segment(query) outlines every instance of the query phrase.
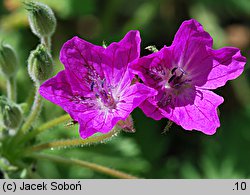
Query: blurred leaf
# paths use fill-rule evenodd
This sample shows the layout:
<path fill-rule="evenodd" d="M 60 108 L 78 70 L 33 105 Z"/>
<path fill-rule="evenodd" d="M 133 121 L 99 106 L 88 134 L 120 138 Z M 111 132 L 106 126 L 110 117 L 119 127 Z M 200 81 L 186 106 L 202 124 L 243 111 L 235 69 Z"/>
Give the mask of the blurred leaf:
<path fill-rule="evenodd" d="M 18 9 L 18 10 L 9 15 L 3 16 L 0 22 L 1 29 L 2 28 L 7 31 L 8 31 L 19 28 L 24 26 L 28 26 L 28 20 L 26 15 L 26 11 L 23 9 Z"/>
<path fill-rule="evenodd" d="M 95 0 L 86 0 L 82 1 L 76 0 L 52 0 L 54 1 L 48 0 L 39 0 L 39 1 L 48 5 L 54 10 L 58 16 L 62 18 L 66 18 L 73 17 L 86 14 L 91 14 L 95 9 Z"/>
<path fill-rule="evenodd" d="M 213 37 L 214 41 L 214 46 L 215 48 L 219 48 L 225 46 L 226 41 L 225 38 L 225 34 L 221 27 L 220 27 L 218 19 L 216 15 L 203 5 L 200 3 L 196 5 L 193 5 L 190 10 L 190 14 L 192 18 L 194 18 L 201 23 L 206 31 Z"/>
<path fill-rule="evenodd" d="M 250 16 L 250 5 L 249 0 L 231 0 L 232 4 L 232 8 L 236 8 L 235 7 L 239 9 L 241 9 L 239 10 L 245 13 L 249 16 Z"/>
<path fill-rule="evenodd" d="M 134 14 L 134 15 L 130 20 L 125 26 L 124 28 L 124 32 L 126 32 L 131 29 L 142 29 L 145 25 L 150 23 L 155 14 L 156 10 L 155 2 L 148 2 L 141 4 L 139 8 L 138 8 Z"/>
<path fill-rule="evenodd" d="M 181 174 L 183 178 L 188 179 L 197 179 L 201 178 L 201 176 L 199 172 L 198 171 L 195 166 L 194 167 L 191 163 L 187 162 L 188 163 L 184 163 L 181 167 Z"/>

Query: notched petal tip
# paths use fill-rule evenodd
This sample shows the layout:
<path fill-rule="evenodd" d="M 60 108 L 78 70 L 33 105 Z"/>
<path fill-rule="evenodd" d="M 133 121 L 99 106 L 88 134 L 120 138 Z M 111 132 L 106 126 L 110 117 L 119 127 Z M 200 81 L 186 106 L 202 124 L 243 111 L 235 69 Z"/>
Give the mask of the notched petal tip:
<path fill-rule="evenodd" d="M 124 40 L 124 41 L 135 40 L 139 42 L 141 41 L 140 32 L 137 30 L 132 30 L 128 32 L 121 41 Z"/>
<path fill-rule="evenodd" d="M 204 30 L 202 25 L 197 21 L 195 19 L 191 19 L 183 22 L 179 28 L 174 38 L 173 44 L 172 45 L 184 44 L 185 45 L 188 40 L 193 39 L 197 40 L 198 39 L 202 41 L 205 44 L 210 47 L 212 47 L 213 43 L 213 40 L 209 33 Z"/>
<path fill-rule="evenodd" d="M 106 49 L 106 53 L 110 52 L 112 53 L 118 49 L 124 49 L 129 50 L 133 53 L 129 54 L 132 55 L 131 58 L 136 58 L 132 56 L 136 56 L 139 57 L 140 53 L 140 45 L 141 41 L 140 32 L 137 30 L 131 30 L 118 42 L 114 42 L 107 47 Z"/>
<path fill-rule="evenodd" d="M 192 18 L 192 19 L 187 20 L 182 23 L 180 27 L 180 29 L 183 28 L 189 28 L 191 30 L 199 32 L 205 32 L 202 25 L 196 20 Z"/>
<path fill-rule="evenodd" d="M 202 26 L 196 19 L 190 18 L 192 19 L 187 20 L 182 23 L 182 25 L 194 25 L 199 28 L 199 27 L 203 27 Z"/>
<path fill-rule="evenodd" d="M 140 40 L 141 42 L 139 31 L 130 31 L 125 35 L 123 39 L 118 42 L 114 42 L 107 47 L 104 51 L 102 57 L 102 68 L 104 73 L 107 80 L 111 85 L 115 86 L 121 81 L 128 70 L 127 69 L 130 63 L 131 63 L 139 58 L 140 54 Z"/>

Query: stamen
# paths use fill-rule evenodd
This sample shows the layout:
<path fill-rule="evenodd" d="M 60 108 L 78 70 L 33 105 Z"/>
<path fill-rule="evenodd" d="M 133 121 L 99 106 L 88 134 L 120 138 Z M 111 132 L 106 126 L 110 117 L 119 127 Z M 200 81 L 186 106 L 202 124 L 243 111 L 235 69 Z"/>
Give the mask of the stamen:
<path fill-rule="evenodd" d="M 185 76 L 186 72 L 180 67 L 179 68 L 179 69 Z"/>
<path fill-rule="evenodd" d="M 173 74 L 174 74 L 178 67 L 176 67 L 172 69 L 171 72 Z"/>
<path fill-rule="evenodd" d="M 101 87 L 104 88 L 105 77 L 101 82 Z"/>
<path fill-rule="evenodd" d="M 91 103 L 91 98 L 89 97 L 85 97 L 78 95 L 74 95 L 76 96 L 72 96 L 70 100 L 71 101 L 77 104 L 90 104 L 88 105 L 93 106 L 94 105 L 92 101 Z"/>
<path fill-rule="evenodd" d="M 150 68 L 151 72 L 160 76 L 164 76 L 166 73 L 164 69 L 161 64 L 158 64 L 158 66 L 155 66 Z"/>
<path fill-rule="evenodd" d="M 151 79 L 152 79 L 160 85 L 161 81 L 164 81 L 166 78 L 167 72 L 168 74 L 167 68 L 166 68 L 162 65 L 160 64 L 155 65 L 157 66 L 152 66 L 148 69 L 145 69 L 147 75 L 151 77 Z"/>
<path fill-rule="evenodd" d="M 95 83 L 94 84 L 93 80 L 90 87 L 91 91 L 93 91 Z"/>
<path fill-rule="evenodd" d="M 116 106 L 116 102 L 113 97 L 111 92 L 112 86 L 107 86 L 106 81 L 106 79 L 101 77 L 96 71 L 92 65 L 88 64 L 85 65 L 85 66 L 87 70 L 87 75 L 85 78 L 85 82 L 90 85 L 90 90 L 94 93 L 94 97 L 92 97 L 91 101 L 96 103 L 97 104 L 101 103 L 102 104 L 106 107 L 111 108 L 115 108 Z M 75 96 L 75 99 L 77 99 L 77 103 L 82 103 L 80 102 L 85 100 L 78 100 Z M 99 99 L 98 100 L 98 101 L 95 100 Z"/>
<path fill-rule="evenodd" d="M 180 75 L 176 77 L 175 78 L 175 82 L 176 82 L 180 81 L 184 74 L 182 72 L 181 75 Z"/>
<path fill-rule="evenodd" d="M 173 88 L 177 89 L 191 81 L 190 79 L 185 79 L 186 72 L 180 67 L 174 67 L 171 71 L 172 76 L 170 78 L 168 81 L 169 85 Z M 178 74 L 180 75 L 177 75 Z"/>
<path fill-rule="evenodd" d="M 169 84 L 171 82 L 175 79 L 176 75 L 172 75 L 172 76 L 168 81 Z"/>

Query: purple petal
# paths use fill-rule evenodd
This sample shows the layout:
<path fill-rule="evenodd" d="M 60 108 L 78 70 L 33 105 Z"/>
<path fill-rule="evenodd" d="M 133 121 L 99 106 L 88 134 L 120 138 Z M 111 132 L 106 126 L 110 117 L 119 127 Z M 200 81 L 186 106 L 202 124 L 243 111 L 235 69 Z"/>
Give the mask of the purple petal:
<path fill-rule="evenodd" d="M 214 50 L 208 47 L 208 51 L 213 58 L 213 68 L 208 76 L 207 81 L 202 87 L 202 88 L 209 89 L 215 89 L 219 87 L 224 86 L 227 81 L 230 80 L 237 78 L 243 71 L 244 70 L 244 66 L 246 63 L 246 59 L 245 57 L 241 55 L 240 51 L 238 48 L 226 47 L 218 50 Z"/>
<path fill-rule="evenodd" d="M 71 82 L 76 84 L 72 86 L 73 89 L 77 89 L 79 88 L 79 84 L 77 87 L 77 83 L 79 83 L 81 88 L 85 91 L 89 91 L 90 87 L 90 83 L 89 83 L 85 80 L 88 79 L 89 75 L 87 74 L 96 72 L 99 76 L 103 77 L 103 72 L 101 64 L 102 62 L 102 53 L 104 50 L 104 48 L 100 46 L 96 46 L 77 37 L 75 37 L 65 43 L 62 48 L 60 54 L 60 59 L 63 64 L 64 64 L 67 75 L 70 83 Z"/>
<path fill-rule="evenodd" d="M 104 111 L 106 110 L 101 111 L 93 110 L 85 112 L 79 115 L 79 121 L 80 127 L 79 131 L 82 138 L 84 139 L 98 132 L 101 133 L 107 133 L 113 129 L 117 123 L 117 122 L 121 120 L 125 120 L 137 106 L 138 106 L 147 98 L 156 95 L 157 93 L 155 90 L 148 87 L 142 84 L 138 83 L 131 86 L 122 92 L 121 95 L 120 101 L 117 105 L 116 109 L 113 111 Z"/>
<path fill-rule="evenodd" d="M 112 129 L 119 120 L 119 118 L 115 118 L 113 114 L 114 113 L 105 112 L 96 110 L 92 110 L 81 114 L 79 117 L 79 122 L 80 126 L 79 130 L 80 136 L 84 139 L 98 132 L 101 133 L 107 133 L 112 130 Z"/>
<path fill-rule="evenodd" d="M 154 100 L 154 98 L 149 98 L 146 100 L 139 106 L 147 117 L 150 117 L 154 119 L 155 120 L 159 120 L 165 117 L 163 113 L 164 113 L 166 112 L 157 105 L 157 101 Z"/>
<path fill-rule="evenodd" d="M 157 91 L 140 83 L 136 83 L 128 88 L 123 92 L 121 93 L 121 97 L 120 102 L 117 106 L 117 111 L 118 109 L 121 114 L 122 112 L 123 118 L 121 119 L 125 120 L 130 113 L 145 100 L 150 97 L 157 95 Z"/>
<path fill-rule="evenodd" d="M 65 111 L 69 113 L 73 119 L 77 121 L 79 113 L 83 112 L 90 109 L 89 105 L 87 104 L 81 104 L 77 103 L 74 99 L 79 95 L 77 94 L 76 94 L 72 91 L 71 86 L 68 81 L 65 71 L 60 71 L 57 75 L 43 83 L 40 87 L 39 90 L 41 96 L 55 104 L 56 104 L 62 107 Z M 79 94 L 81 94 L 80 90 Z"/>
<path fill-rule="evenodd" d="M 103 67 L 105 74 L 106 78 L 111 85 L 116 86 L 119 82 L 123 76 L 127 69 L 129 63 L 136 59 L 140 56 L 140 44 L 141 40 L 140 36 L 139 31 L 129 31 L 125 36 L 120 42 L 111 44 L 106 48 L 104 52 Z"/>
<path fill-rule="evenodd" d="M 193 43 L 191 43 L 191 39 L 194 40 L 198 39 L 196 40 L 202 39 L 202 42 L 209 47 L 212 47 L 213 43 L 213 40 L 211 36 L 206 32 L 204 30 L 201 24 L 194 19 L 190 19 L 183 22 L 179 28 L 174 38 L 172 45 L 182 45 L 183 50 L 184 50 L 191 45 L 188 45 Z"/>
<path fill-rule="evenodd" d="M 181 67 L 187 73 L 194 84 L 200 86 L 204 84 L 208 75 L 212 68 L 212 58 L 207 51 L 207 47 L 212 47 L 212 38 L 208 33 L 204 31 L 202 27 L 196 20 L 193 19 L 183 22 L 176 34 L 173 43 L 170 48 L 172 49 L 172 54 L 173 56 L 171 60 L 172 65 Z M 169 55 L 168 53 L 164 55 Z"/>
<path fill-rule="evenodd" d="M 163 87 L 160 84 L 163 79 L 164 79 L 161 73 L 166 71 L 166 69 L 170 70 L 170 65 L 169 63 L 171 59 L 170 49 L 166 47 L 164 47 L 164 48 L 157 52 L 151 54 L 147 56 L 142 57 L 137 60 L 136 60 L 129 65 L 129 70 L 134 74 L 138 75 L 146 85 L 147 85 L 154 88 L 159 88 Z M 169 55 L 165 55 L 165 50 L 169 50 Z"/>
<path fill-rule="evenodd" d="M 195 129 L 209 135 L 213 134 L 220 125 L 219 119 L 217 113 L 217 107 L 223 102 L 223 98 L 206 89 L 214 89 L 224 85 L 227 80 L 235 79 L 242 73 L 246 60 L 240 53 L 239 49 L 235 48 L 223 48 L 219 50 L 212 50 L 213 41 L 209 34 L 203 30 L 202 26 L 197 21 L 193 20 L 183 22 L 175 36 L 173 43 L 170 47 L 165 47 L 158 52 L 152 54 L 141 58 L 131 63 L 129 67 L 132 73 L 137 74 L 145 84 L 157 90 L 157 95 L 149 98 L 140 105 L 140 107 L 146 115 L 156 120 L 159 120 L 164 117 L 169 119 L 180 125 L 187 130 Z"/>
<path fill-rule="evenodd" d="M 211 135 L 215 133 L 220 124 L 217 112 L 217 107 L 224 101 L 223 98 L 208 90 L 197 89 L 195 93 L 196 93 L 194 100 L 190 100 L 187 96 L 183 95 L 182 97 L 178 96 L 175 103 L 175 108 L 170 113 L 165 116 L 174 122 L 182 127 L 187 130 L 197 130 L 209 135 Z"/>

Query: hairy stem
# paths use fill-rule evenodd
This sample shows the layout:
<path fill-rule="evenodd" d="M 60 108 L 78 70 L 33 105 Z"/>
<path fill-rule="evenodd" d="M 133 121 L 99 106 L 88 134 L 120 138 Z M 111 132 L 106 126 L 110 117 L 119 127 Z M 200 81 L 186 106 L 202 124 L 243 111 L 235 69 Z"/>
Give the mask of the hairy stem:
<path fill-rule="evenodd" d="M 50 160 L 56 162 L 65 164 L 70 165 L 75 165 L 91 169 L 92 170 L 101 173 L 114 177 L 124 179 L 137 179 L 137 177 L 130 175 L 126 173 L 109 168 L 104 166 L 89 162 L 81 160 L 75 159 L 67 159 L 62 157 L 51 155 L 44 154 L 40 154 L 36 153 L 29 156 L 40 160 L 43 159 Z"/>
<path fill-rule="evenodd" d="M 11 77 L 7 79 L 7 95 L 8 99 L 13 100 L 11 101 L 16 102 L 16 82 L 15 77 Z"/>
<path fill-rule="evenodd" d="M 106 134 L 91 137 L 84 140 L 82 139 L 76 138 L 78 139 L 72 139 L 55 141 L 34 146 L 29 149 L 30 150 L 33 152 L 47 149 L 56 148 L 62 148 L 76 146 L 90 145 L 94 144 L 101 143 L 117 135 L 117 133 L 121 130 L 115 127 L 113 130 Z"/>
<path fill-rule="evenodd" d="M 34 102 L 32 106 L 31 111 L 25 122 L 22 126 L 21 131 L 20 129 L 20 133 L 24 133 L 23 134 L 27 132 L 31 127 L 33 123 L 36 119 L 40 113 L 42 106 L 42 98 L 39 93 L 38 91 L 39 87 L 38 83 L 37 85 L 36 83 L 36 92 Z"/>
<path fill-rule="evenodd" d="M 36 129 L 35 129 L 27 134 L 24 138 L 19 141 L 24 142 L 25 142 L 29 140 L 34 137 L 40 133 L 45 131 L 55 126 L 57 126 L 57 125 L 67 121 L 68 120 L 72 118 L 67 114 L 66 114 L 64 115 L 63 115 L 59 117 L 49 121 L 45 123 Z"/>
<path fill-rule="evenodd" d="M 51 37 L 42 37 L 41 39 L 41 43 L 45 45 L 50 53 L 51 49 Z"/>

